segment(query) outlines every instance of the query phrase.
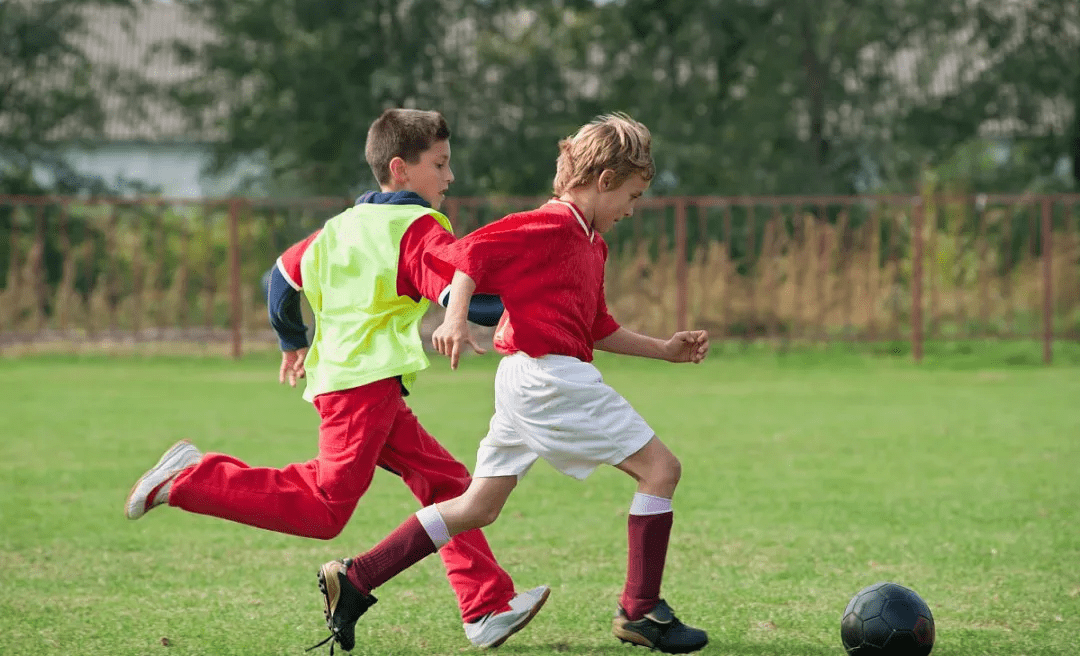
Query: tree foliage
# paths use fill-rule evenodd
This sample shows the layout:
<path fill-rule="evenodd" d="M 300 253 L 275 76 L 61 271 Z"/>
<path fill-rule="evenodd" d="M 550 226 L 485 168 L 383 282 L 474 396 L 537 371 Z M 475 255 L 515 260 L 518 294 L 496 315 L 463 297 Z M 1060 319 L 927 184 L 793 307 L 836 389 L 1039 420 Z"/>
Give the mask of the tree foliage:
<path fill-rule="evenodd" d="M 444 39 L 450 38 L 443 28 L 458 11 L 468 10 L 465 2 L 373 0 L 359 3 L 342 0 L 186 0 L 191 12 L 218 28 L 222 37 L 196 48 L 175 44 L 184 60 L 199 62 L 209 73 L 173 90 L 174 96 L 192 112 L 192 116 L 225 135 L 218 148 L 218 165 L 225 166 L 256 152 L 270 169 L 278 193 L 343 193 L 370 176 L 362 155 L 367 126 L 385 107 L 398 106 L 442 108 L 442 99 L 453 84 L 454 59 L 441 53 Z M 211 111 L 224 106 L 224 113 Z"/>
<path fill-rule="evenodd" d="M 118 72 L 91 60 L 79 43 L 88 36 L 85 9 L 91 6 L 111 6 L 126 9 L 134 8 L 135 0 L 23 0 L 0 2 L 0 193 L 33 193 L 41 190 L 32 171 L 46 171 L 59 190 L 76 191 L 100 186 L 94 181 L 78 175 L 57 155 L 55 146 L 59 141 L 76 142 L 101 136 L 105 121 L 105 95 L 107 90 L 115 91 L 122 78 Z"/>
<path fill-rule="evenodd" d="M 166 90 L 199 128 L 217 136 L 217 165 L 222 168 L 254 157 L 268 175 L 250 193 L 342 195 L 374 184 L 362 155 L 367 126 L 385 107 L 404 106 L 441 109 L 452 125 L 457 194 L 542 194 L 550 189 L 558 140 L 597 114 L 624 110 L 651 126 L 659 169 L 655 193 L 702 194 L 835 193 L 918 190 L 931 172 L 954 187 L 999 190 L 1075 188 L 1080 171 L 1080 61 L 1080 4 L 1055 0 L 941 2 L 937 0 L 814 0 L 565 0 L 546 3 L 493 0 L 176 0 L 217 31 L 218 38 L 199 44 L 170 44 L 184 62 L 198 64 L 205 73 Z M 101 118 L 90 86 L 78 82 L 87 65 L 62 45 L 71 13 L 62 9 L 82 2 L 0 3 L 5 31 L 15 34 L 13 17 L 47 28 L 42 39 L 3 40 L 0 57 L 21 60 L 21 78 L 31 77 L 51 59 L 10 54 L 39 42 L 72 59 L 70 85 L 45 109 L 20 99 L 21 112 L 4 126 L 29 126 L 1 147 L 18 156 L 34 152 L 52 127 L 67 119 L 92 128 Z M 5 86 L 0 102 L 7 112 L 12 90 Z"/>
<path fill-rule="evenodd" d="M 1075 188 L 1080 178 L 1080 79 L 1076 72 L 1080 61 L 1080 4 L 1053 0 L 1027 0 L 1021 3 L 974 3 L 965 15 L 960 33 L 968 39 L 962 48 L 951 44 L 951 51 L 967 54 L 959 66 L 961 82 L 946 94 L 912 108 L 904 118 L 900 142 L 926 152 L 929 160 L 948 163 L 949 170 L 958 170 L 959 185 L 1009 191 Z M 1000 145 L 996 153 L 987 153 L 986 142 L 978 137 L 990 137 Z M 1058 175 L 1064 169 L 1071 169 L 1071 176 Z M 962 157 L 973 150 L 979 157 Z"/>

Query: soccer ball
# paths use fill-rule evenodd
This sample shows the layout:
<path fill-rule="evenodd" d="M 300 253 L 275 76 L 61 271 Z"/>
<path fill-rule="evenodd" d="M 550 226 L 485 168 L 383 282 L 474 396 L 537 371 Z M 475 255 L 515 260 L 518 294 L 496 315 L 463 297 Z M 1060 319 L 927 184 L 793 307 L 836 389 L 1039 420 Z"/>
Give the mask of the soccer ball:
<path fill-rule="evenodd" d="M 879 582 L 860 590 L 849 602 L 844 612 L 841 624 L 841 639 L 849 656 L 928 656 L 932 650 L 935 638 L 935 625 L 930 609 L 921 597 L 911 589 L 889 582 Z"/>

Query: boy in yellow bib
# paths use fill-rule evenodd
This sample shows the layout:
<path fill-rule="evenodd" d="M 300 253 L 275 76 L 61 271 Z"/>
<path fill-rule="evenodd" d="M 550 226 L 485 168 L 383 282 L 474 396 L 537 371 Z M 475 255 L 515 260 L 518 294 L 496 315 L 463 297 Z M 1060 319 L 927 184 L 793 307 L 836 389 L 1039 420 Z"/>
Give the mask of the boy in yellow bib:
<path fill-rule="evenodd" d="M 175 445 L 132 487 L 125 514 L 133 520 L 162 503 L 268 530 L 327 540 L 340 534 L 379 466 L 399 475 L 424 507 L 462 494 L 470 486 L 470 473 L 421 426 L 403 399 L 419 371 L 429 366 L 417 328 L 431 299 L 445 299 L 450 280 L 424 263 L 426 252 L 454 241 L 449 220 L 437 211 L 454 176 L 450 167 L 449 129 L 440 113 L 396 108 L 386 112 L 370 126 L 365 154 L 382 190 L 361 195 L 355 206 L 328 220 L 322 229 L 282 253 L 267 285 L 271 320 L 283 351 L 279 380 L 294 386 L 298 378 L 308 378 L 304 398 L 314 404 L 321 417 L 318 457 L 279 469 L 252 467 L 226 454 L 202 453 L 186 440 Z M 545 585 L 516 596 L 510 576 L 497 564 L 482 533 L 478 529 L 454 537 L 441 553 L 464 620 L 467 637 L 477 646 L 495 647 L 533 618 L 550 592 Z M 487 297 L 473 307 L 472 320 L 493 326 L 503 309 L 497 298 Z M 315 317 L 315 334 L 309 349 L 299 307 L 299 292 L 305 293 Z M 349 651 L 356 644 L 352 628 L 339 632 L 331 625 L 336 642 Z M 338 583 L 331 577 L 323 584 L 332 589 Z"/>

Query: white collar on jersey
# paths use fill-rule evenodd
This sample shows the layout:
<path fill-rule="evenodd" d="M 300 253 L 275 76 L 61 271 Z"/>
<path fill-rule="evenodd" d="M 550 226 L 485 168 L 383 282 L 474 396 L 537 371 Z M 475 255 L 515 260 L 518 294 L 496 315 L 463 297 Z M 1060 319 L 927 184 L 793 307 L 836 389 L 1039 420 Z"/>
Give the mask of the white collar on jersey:
<path fill-rule="evenodd" d="M 563 205 L 569 208 L 589 238 L 590 242 L 594 241 L 595 232 L 584 219 L 575 205 L 571 203 L 558 199 L 552 199 L 548 201 L 549 204 L 554 203 Z"/>

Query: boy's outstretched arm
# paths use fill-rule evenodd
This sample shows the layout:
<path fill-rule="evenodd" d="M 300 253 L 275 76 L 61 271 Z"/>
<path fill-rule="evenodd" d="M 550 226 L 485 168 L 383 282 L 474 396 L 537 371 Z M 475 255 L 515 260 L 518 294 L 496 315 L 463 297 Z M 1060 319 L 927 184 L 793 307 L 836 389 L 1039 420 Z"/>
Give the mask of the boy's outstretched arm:
<path fill-rule="evenodd" d="M 418 301 L 422 297 L 443 307 L 447 307 L 450 291 L 450 280 L 455 270 L 453 266 L 442 263 L 432 253 L 453 245 L 458 239 L 431 216 L 425 216 L 413 223 L 406 231 L 401 241 L 399 259 L 398 293 Z M 474 293 L 469 304 L 468 321 L 488 327 L 496 326 L 504 310 L 500 296 L 486 293 L 481 286 L 478 293 Z"/>
<path fill-rule="evenodd" d="M 274 266 L 265 278 L 268 312 L 271 325 L 277 334 L 282 352 L 282 361 L 279 370 L 279 382 L 295 387 L 297 380 L 305 377 L 304 363 L 309 344 L 307 340 L 307 328 L 303 323 L 300 298 L 302 279 L 300 263 L 305 251 L 321 231 L 316 230 L 306 238 L 292 245 L 281 254 Z"/>
<path fill-rule="evenodd" d="M 460 356 L 467 344 L 477 353 L 482 354 L 487 351 L 480 347 L 471 336 L 467 324 L 470 302 L 477 283 L 463 271 L 457 270 L 453 277 L 444 321 L 432 334 L 432 345 L 442 354 L 450 358 L 452 370 L 456 370 Z"/>
<path fill-rule="evenodd" d="M 676 332 L 669 340 L 663 340 L 636 333 L 621 327 L 608 336 L 595 342 L 596 348 L 607 352 L 666 360 L 672 362 L 685 362 L 700 363 L 707 355 L 710 346 L 707 331 L 701 330 Z"/>
<path fill-rule="evenodd" d="M 269 320 L 271 325 L 278 337 L 282 355 L 282 361 L 279 370 L 279 382 L 295 387 L 297 380 L 305 377 L 304 362 L 308 348 L 306 331 L 300 307 L 300 292 L 292 286 L 282 273 L 276 264 L 265 277 Z"/>

